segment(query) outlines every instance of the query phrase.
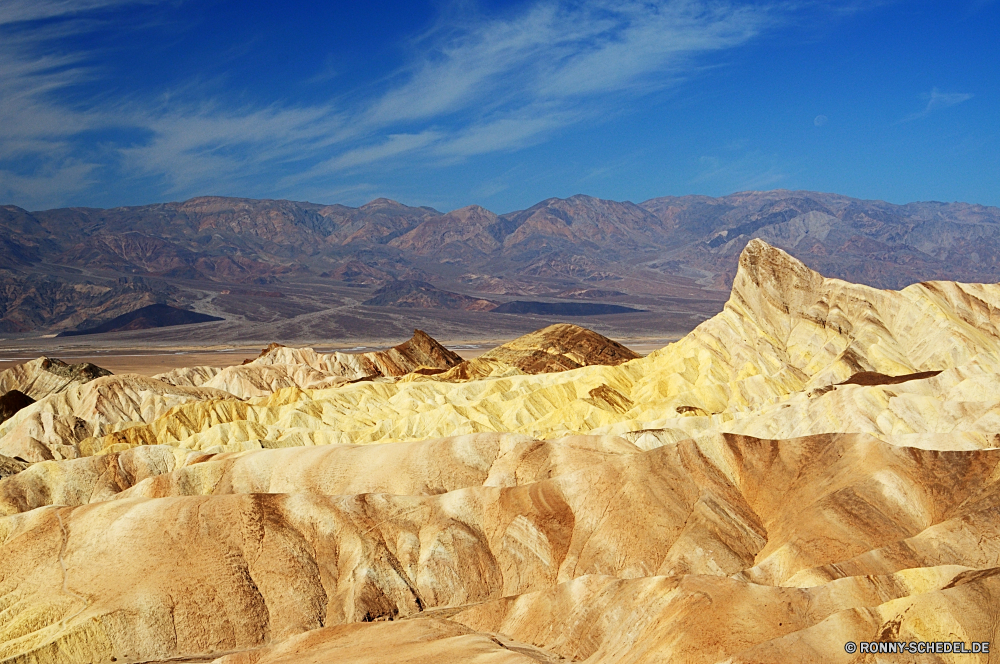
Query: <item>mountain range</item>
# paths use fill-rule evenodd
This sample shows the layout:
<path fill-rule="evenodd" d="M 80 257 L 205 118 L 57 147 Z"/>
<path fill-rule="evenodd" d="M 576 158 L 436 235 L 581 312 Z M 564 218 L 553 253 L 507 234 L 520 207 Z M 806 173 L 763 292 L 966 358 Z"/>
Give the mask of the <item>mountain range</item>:
<path fill-rule="evenodd" d="M 358 307 L 474 310 L 469 315 L 488 316 L 489 306 L 527 297 L 549 301 L 589 299 L 625 304 L 645 297 L 651 315 L 663 315 L 666 300 L 712 301 L 717 312 L 731 284 L 741 250 L 754 237 L 794 252 L 805 264 L 826 274 L 882 288 L 897 288 L 935 278 L 979 283 L 1000 281 L 1000 208 L 969 204 L 928 202 L 899 205 L 823 193 L 784 190 L 740 193 L 718 198 L 691 196 L 653 198 L 638 204 L 580 196 L 547 199 L 527 209 L 499 215 L 475 205 L 446 213 L 380 198 L 358 208 L 288 201 L 203 197 L 184 202 L 109 209 L 73 208 L 31 212 L 9 205 L 0 208 L 0 333 L 32 333 L 92 328 L 151 303 L 168 304 L 244 322 L 270 324 L 343 308 L 343 316 L 358 316 Z"/>

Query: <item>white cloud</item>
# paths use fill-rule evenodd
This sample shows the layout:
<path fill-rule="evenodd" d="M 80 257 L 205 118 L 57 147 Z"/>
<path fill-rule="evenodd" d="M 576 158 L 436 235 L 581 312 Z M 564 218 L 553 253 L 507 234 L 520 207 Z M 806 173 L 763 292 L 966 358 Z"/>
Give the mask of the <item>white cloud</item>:
<path fill-rule="evenodd" d="M 432 143 L 440 137 L 440 133 L 428 130 L 417 134 L 391 134 L 378 144 L 352 149 L 344 152 L 333 158 L 323 162 L 309 172 L 313 175 L 338 172 L 395 158 L 427 146 Z"/>
<path fill-rule="evenodd" d="M 151 4 L 160 0 L 4 0 L 0 5 L 0 25 L 81 15 L 90 12 L 124 5 L 145 4 Z"/>
<path fill-rule="evenodd" d="M 974 94 L 964 93 L 944 93 L 939 91 L 938 88 L 933 88 L 931 92 L 923 96 L 927 99 L 927 103 L 924 109 L 906 117 L 901 121 L 906 122 L 922 118 L 942 109 L 960 104 L 973 98 Z"/>
<path fill-rule="evenodd" d="M 47 26 L 27 29 L 24 22 L 60 18 L 68 29 L 88 30 L 87 13 L 133 3 L 128 0 L 5 0 L 0 6 L 0 38 L 5 37 L 2 26 L 17 25 L 22 39 L 0 44 L 0 151 L 7 159 L 24 158 L 20 168 L 0 160 L 0 183 L 15 199 L 58 205 L 100 172 L 117 172 L 119 178 L 154 178 L 171 196 L 234 190 L 242 183 L 268 178 L 276 195 L 295 195 L 301 191 L 333 190 L 348 185 L 337 178 L 388 163 L 428 166 L 535 144 L 568 127 L 616 113 L 631 100 L 698 74 L 706 54 L 732 49 L 756 37 L 787 15 L 788 5 L 744 4 L 723 0 L 541 0 L 512 15 L 496 18 L 451 16 L 412 44 L 414 55 L 407 66 L 390 77 L 383 92 L 355 103 L 350 93 L 324 104 L 264 103 L 258 106 L 231 106 L 223 90 L 205 90 L 204 86 L 175 92 L 168 103 L 155 99 L 102 100 L 73 107 L 58 99 L 66 88 L 100 77 L 83 53 L 53 54 L 42 47 Z M 140 137 L 99 150 L 81 134 L 111 127 Z M 62 169 L 77 176 L 77 187 L 57 188 L 53 175 Z"/>

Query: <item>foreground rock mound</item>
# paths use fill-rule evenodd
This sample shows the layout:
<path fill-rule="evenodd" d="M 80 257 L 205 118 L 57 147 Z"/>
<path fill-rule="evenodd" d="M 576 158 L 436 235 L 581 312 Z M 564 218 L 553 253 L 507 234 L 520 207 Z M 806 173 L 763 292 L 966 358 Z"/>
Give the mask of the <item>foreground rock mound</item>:
<path fill-rule="evenodd" d="M 572 324 L 554 324 L 499 346 L 477 358 L 463 362 L 446 373 L 439 375 L 438 380 L 465 380 L 512 373 L 535 374 L 552 373 L 594 365 L 615 366 L 641 356 L 622 345 L 595 332 Z"/>
<path fill-rule="evenodd" d="M 42 357 L 0 372 L 0 394 L 16 390 L 35 400 L 61 392 L 75 385 L 81 385 L 101 377 L 112 375 L 111 372 L 90 363 L 69 364 L 60 360 Z"/>
<path fill-rule="evenodd" d="M 436 652 L 441 661 L 467 661 L 493 632 L 552 657 L 598 662 L 838 661 L 846 641 L 872 641 L 891 629 L 895 640 L 988 640 L 995 626 L 989 606 L 1000 597 L 993 562 L 1000 553 L 999 523 L 989 506 L 1000 500 L 1000 449 L 948 454 L 902 448 L 862 435 L 826 435 L 780 442 L 730 435 L 673 443 L 645 452 L 617 438 L 577 437 L 544 443 L 526 437 L 486 435 L 366 448 L 343 446 L 254 452 L 233 458 L 193 458 L 168 473 L 143 478 L 123 493 L 80 507 L 44 507 L 2 520 L 4 573 L 0 594 L 19 609 L 3 618 L 3 656 L 24 655 L 38 661 L 142 661 L 266 648 L 222 662 L 339 652 L 346 661 L 386 661 L 389 646 Z M 390 632 L 333 626 L 405 618 Z"/>
<path fill-rule="evenodd" d="M 824 278 L 776 248 L 755 240 L 746 247 L 727 308 L 676 343 L 640 359 L 571 326 L 552 327 L 496 350 L 489 371 L 450 380 L 416 371 L 458 366 L 458 359 L 421 334 L 382 355 L 344 357 L 276 346 L 240 370 L 271 370 L 302 381 L 336 375 L 338 384 L 309 390 L 298 384 L 239 399 L 234 371 L 225 390 L 208 385 L 226 372 L 191 371 L 189 385 L 135 376 L 106 376 L 44 397 L 0 425 L 0 453 L 32 462 L 0 482 L 0 662 L 196 661 L 247 664 L 312 661 L 411 662 L 874 662 L 875 655 L 846 652 L 845 642 L 990 642 L 1000 627 L 1000 304 L 1000 285 L 931 282 L 893 293 Z M 899 661 L 958 661 L 944 656 L 906 654 Z M 961 662 L 992 662 L 989 655 L 962 655 Z"/>
<path fill-rule="evenodd" d="M 423 331 L 415 330 L 411 339 L 388 350 L 358 354 L 339 353 L 320 354 L 308 349 L 294 349 L 276 345 L 250 364 L 273 365 L 277 364 L 304 365 L 352 380 L 381 377 L 400 377 L 421 367 L 437 369 L 448 369 L 461 363 L 461 357 L 446 348 Z"/>
<path fill-rule="evenodd" d="M 152 424 L 184 404 L 228 411 L 217 423 L 230 422 L 208 433 L 220 443 L 218 451 L 302 444 L 298 438 L 264 444 L 258 441 L 284 437 L 286 430 L 276 422 L 251 424 L 244 419 L 252 405 L 247 400 L 275 396 L 280 400 L 304 395 L 303 391 L 342 387 L 356 381 L 393 380 L 416 370 L 443 371 L 460 363 L 461 358 L 418 329 L 410 340 L 388 350 L 363 354 L 320 354 L 310 349 L 293 349 L 274 344 L 250 364 L 225 368 L 201 367 L 174 370 L 151 378 L 134 374 L 113 375 L 92 365 L 71 365 L 44 358 L 7 370 L 0 378 L 45 397 L 18 409 L 15 415 L 0 423 L 0 453 L 18 455 L 32 462 L 74 458 L 130 448 L 133 428 L 140 437 L 150 433 L 136 425 Z M 204 450 L 207 441 L 199 432 L 201 420 L 197 418 L 183 430 L 196 436 L 193 447 Z M 108 435 L 118 441 L 110 444 Z"/>

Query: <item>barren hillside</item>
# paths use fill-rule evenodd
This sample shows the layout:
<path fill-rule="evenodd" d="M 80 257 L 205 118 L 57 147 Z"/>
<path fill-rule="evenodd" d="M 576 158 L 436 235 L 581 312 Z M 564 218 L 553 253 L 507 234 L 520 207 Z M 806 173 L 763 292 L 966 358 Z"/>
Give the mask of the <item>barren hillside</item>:
<path fill-rule="evenodd" d="M 894 292 L 827 278 L 758 238 L 742 251 L 726 308 L 678 341 L 644 358 L 587 330 L 565 325 L 513 341 L 468 371 L 418 334 L 388 372 L 388 358 L 356 360 L 350 375 L 342 358 L 277 346 L 224 381 L 208 370 L 158 379 L 129 375 L 46 380 L 47 390 L 0 425 L 0 515 L 0 660 L 15 662 L 161 662 L 176 660 L 244 664 L 314 661 L 375 662 L 874 662 L 874 655 L 844 649 L 848 642 L 989 642 L 996 631 L 1000 550 L 1000 286 L 929 281 Z M 39 362 L 5 381 L 12 387 L 41 383 Z M 896 655 L 900 661 L 955 661 L 954 655 Z M 981 655 L 961 655 L 961 662 L 993 661 Z M 288 384 L 263 380 L 277 370 Z"/>

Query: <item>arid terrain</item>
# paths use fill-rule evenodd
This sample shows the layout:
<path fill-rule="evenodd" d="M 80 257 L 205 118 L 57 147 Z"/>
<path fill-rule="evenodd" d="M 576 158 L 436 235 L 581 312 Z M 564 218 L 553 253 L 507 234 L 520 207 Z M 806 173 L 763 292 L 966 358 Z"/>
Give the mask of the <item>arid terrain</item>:
<path fill-rule="evenodd" d="M 0 662 L 183 662 L 250 664 L 305 662 L 762 662 L 993 662 L 997 655 L 873 655 L 844 648 L 860 642 L 995 642 L 1000 584 L 1000 285 L 933 280 L 890 291 L 825 277 L 782 250 L 756 238 L 743 247 L 725 306 L 680 339 L 648 354 L 566 321 L 463 357 L 419 329 L 404 343 L 350 352 L 277 345 L 204 353 L 213 360 L 148 375 L 114 372 L 76 360 L 36 358 L 0 372 L 5 418 L 0 427 Z"/>
<path fill-rule="evenodd" d="M 30 212 L 13 206 L 0 206 L 0 346 L 46 335 L 89 331 L 88 343 L 118 347 L 152 344 L 168 348 L 224 342 L 252 346 L 278 341 L 298 345 L 392 345 L 418 327 L 445 340 L 497 341 L 569 319 L 612 338 L 678 338 L 721 310 L 731 287 L 741 249 L 755 237 L 792 252 L 813 270 L 877 287 L 898 289 L 923 280 L 995 282 L 1000 276 L 1000 209 L 959 203 L 915 203 L 899 205 L 813 192 L 744 192 L 720 198 L 697 196 L 654 198 L 638 204 L 578 196 L 547 199 L 528 209 L 499 215 L 475 205 L 446 213 L 379 198 L 358 208 L 288 201 L 203 197 L 182 202 L 110 209 L 72 208 Z"/>

